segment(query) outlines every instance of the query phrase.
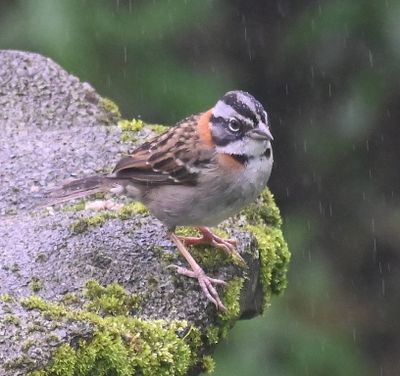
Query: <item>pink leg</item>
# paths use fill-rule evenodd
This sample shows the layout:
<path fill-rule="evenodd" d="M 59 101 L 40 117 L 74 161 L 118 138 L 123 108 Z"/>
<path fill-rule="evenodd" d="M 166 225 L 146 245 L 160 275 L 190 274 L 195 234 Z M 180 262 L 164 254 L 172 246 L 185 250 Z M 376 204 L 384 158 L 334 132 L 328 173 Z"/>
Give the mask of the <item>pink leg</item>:
<path fill-rule="evenodd" d="M 208 277 L 203 270 L 194 259 L 184 245 L 178 236 L 174 233 L 170 233 L 171 240 L 175 243 L 178 249 L 182 255 L 190 265 L 191 269 L 184 268 L 179 266 L 171 265 L 176 268 L 177 272 L 188 277 L 197 279 L 202 290 L 206 297 L 219 309 L 226 312 L 226 308 L 223 304 L 216 290 L 213 285 L 214 284 L 226 285 L 225 281 Z"/>
<path fill-rule="evenodd" d="M 212 246 L 222 250 L 235 259 L 237 259 L 242 266 L 246 266 L 246 263 L 239 253 L 236 251 L 235 247 L 237 243 L 236 240 L 230 239 L 224 239 L 220 237 L 215 234 L 207 227 L 198 227 L 198 229 L 201 233 L 203 237 L 179 237 L 185 246 L 198 245 L 204 244 Z"/>

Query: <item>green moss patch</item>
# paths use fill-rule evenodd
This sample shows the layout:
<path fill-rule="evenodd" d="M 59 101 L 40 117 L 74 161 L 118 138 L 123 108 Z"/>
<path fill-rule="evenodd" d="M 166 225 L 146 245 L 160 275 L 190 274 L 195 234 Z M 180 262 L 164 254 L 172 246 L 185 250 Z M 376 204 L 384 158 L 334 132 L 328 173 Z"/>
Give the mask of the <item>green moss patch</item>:
<path fill-rule="evenodd" d="M 70 292 L 63 295 L 62 299 L 62 303 L 63 303 L 66 305 L 78 305 L 82 303 L 82 302 L 81 298 L 77 296 L 77 294 Z"/>
<path fill-rule="evenodd" d="M 89 228 L 103 225 L 107 221 L 111 219 L 120 219 L 125 220 L 130 218 L 135 215 L 148 215 L 148 211 L 146 207 L 142 204 L 138 202 L 133 202 L 124 205 L 118 212 L 112 211 L 103 211 L 95 215 L 78 219 L 71 224 L 70 228 L 73 233 L 78 234 L 86 232 Z"/>
<path fill-rule="evenodd" d="M 135 142 L 138 140 L 137 137 L 137 132 L 141 131 L 144 127 L 144 122 L 141 120 L 135 119 L 129 120 L 123 119 L 118 122 L 118 126 L 121 130 L 121 140 L 124 142 Z"/>
<path fill-rule="evenodd" d="M 273 196 L 267 188 L 261 195 L 257 201 L 242 212 L 246 217 L 249 224 L 246 229 L 254 235 L 257 240 L 260 254 L 261 268 L 261 277 L 264 294 L 264 307 L 270 306 L 271 296 L 274 294 L 279 294 L 285 289 L 287 282 L 287 276 L 288 264 L 290 260 L 290 254 L 287 244 L 284 239 L 281 228 L 282 222 L 279 210 L 274 201 Z"/>
<path fill-rule="evenodd" d="M 8 303 L 12 303 L 14 302 L 14 298 L 9 294 L 0 294 L 0 302 Z"/>
<path fill-rule="evenodd" d="M 210 373 L 214 372 L 215 368 L 215 362 L 211 356 L 207 355 L 204 355 L 202 359 L 202 370 L 205 372 Z"/>
<path fill-rule="evenodd" d="M 16 315 L 10 314 L 6 314 L 4 317 L 4 321 L 9 324 L 12 324 L 18 326 L 20 324 L 20 320 Z"/>
<path fill-rule="evenodd" d="M 124 220 L 124 219 L 128 219 L 135 215 L 139 214 L 142 215 L 147 215 L 150 213 L 149 212 L 145 205 L 139 202 L 130 202 L 132 203 L 125 204 L 122 208 L 117 214 L 117 217 Z"/>
<path fill-rule="evenodd" d="M 170 127 L 159 124 L 148 124 L 147 127 L 153 131 L 153 132 L 157 134 L 161 134 L 167 131 L 169 128 Z"/>
<path fill-rule="evenodd" d="M 121 118 L 121 114 L 119 108 L 117 104 L 111 100 L 107 98 L 101 98 L 99 102 L 100 107 L 102 107 L 105 111 L 107 116 L 103 119 L 103 118 L 97 120 L 101 120 L 107 123 L 116 121 Z"/>
<path fill-rule="evenodd" d="M 236 277 L 227 283 L 229 284 L 224 288 L 223 299 L 222 299 L 224 304 L 227 309 L 225 312 L 219 312 L 216 322 L 216 325 L 212 325 L 208 327 L 205 334 L 206 340 L 209 345 L 217 344 L 221 338 L 225 338 L 232 327 L 234 325 L 240 314 L 240 304 L 241 290 L 243 286 L 244 282 L 244 278 L 240 277 Z"/>
<path fill-rule="evenodd" d="M 273 227 L 281 227 L 282 221 L 280 211 L 275 202 L 272 194 L 267 187 L 262 193 L 259 197 L 256 202 L 250 205 L 241 212 L 241 215 L 245 215 L 249 223 L 266 226 L 267 225 Z"/>
<path fill-rule="evenodd" d="M 244 282 L 244 278 L 236 277 L 229 281 L 228 285 L 225 289 L 224 298 L 224 303 L 228 311 L 219 313 L 221 314 L 219 316 L 224 328 L 226 323 L 230 324 L 234 322 L 238 317 L 240 313 L 240 298 L 241 290 L 243 286 Z"/>
<path fill-rule="evenodd" d="M 133 309 L 139 305 L 140 301 L 140 296 L 129 294 L 122 286 L 117 283 L 112 283 L 105 287 L 101 286 L 96 280 L 89 280 L 86 284 L 85 296 L 89 301 L 87 308 L 89 311 L 98 313 L 102 315 L 127 315 L 131 313 Z"/>
<path fill-rule="evenodd" d="M 124 142 L 135 142 L 138 140 L 137 133 L 141 131 L 145 128 L 151 131 L 156 134 L 161 134 L 170 129 L 166 126 L 158 124 L 148 124 L 144 123 L 141 119 L 133 119 L 131 120 L 123 119 L 118 122 L 118 125 L 121 130 L 121 140 Z"/>
<path fill-rule="evenodd" d="M 154 375 L 185 375 L 190 367 L 207 363 L 210 368 L 212 363 L 204 362 L 203 358 L 198 355 L 201 339 L 199 330 L 183 320 L 168 321 L 158 320 L 146 321 L 127 314 L 138 301 L 118 284 L 112 284 L 106 287 L 100 286 L 96 281 L 89 281 L 86 286 L 85 295 L 89 302 L 84 309 L 74 309 L 65 304 L 48 302 L 37 296 L 32 296 L 24 299 L 20 302 L 26 309 L 39 311 L 42 315 L 59 323 L 72 321 L 89 323 L 94 327 L 92 337 L 87 339 L 80 339 L 78 345 L 63 344 L 56 349 L 48 366 L 43 369 L 31 372 L 29 376 L 74 376 L 107 375 L 130 376 L 135 374 L 147 376 Z"/>
<path fill-rule="evenodd" d="M 177 334 L 186 327 L 182 324 L 159 322 L 147 322 L 136 320 L 121 322 L 105 320 L 103 327 L 98 329 L 90 341 L 81 340 L 77 348 L 73 347 L 68 344 L 63 344 L 53 353 L 52 362 L 46 369 L 32 372 L 28 376 L 76 376 L 109 375 L 127 376 L 138 375 L 150 376 L 155 375 L 185 375 L 191 363 L 191 349 Z M 110 326 L 113 330 L 107 330 Z"/>
<path fill-rule="evenodd" d="M 143 129 L 144 127 L 144 123 L 142 120 L 138 119 L 134 119 L 130 120 L 123 119 L 118 122 L 119 129 L 120 128 L 122 131 L 137 132 Z"/>
<path fill-rule="evenodd" d="M 33 276 L 28 285 L 31 290 L 31 291 L 35 292 L 39 292 L 43 287 L 43 283 L 39 277 L 37 277 Z"/>
<path fill-rule="evenodd" d="M 101 226 L 103 224 L 108 220 L 114 218 L 115 218 L 115 213 L 107 211 L 100 213 L 93 216 L 84 218 L 80 218 L 71 224 L 71 228 L 70 226 L 72 232 L 77 234 L 82 233 L 86 231 L 91 227 Z"/>

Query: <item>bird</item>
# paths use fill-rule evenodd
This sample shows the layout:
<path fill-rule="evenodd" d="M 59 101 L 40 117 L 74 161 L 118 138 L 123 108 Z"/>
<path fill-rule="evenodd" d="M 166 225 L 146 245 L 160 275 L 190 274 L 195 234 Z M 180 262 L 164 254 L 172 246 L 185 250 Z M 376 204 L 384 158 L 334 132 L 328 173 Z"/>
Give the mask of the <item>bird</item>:
<path fill-rule="evenodd" d="M 261 103 L 246 91 L 234 90 L 226 93 L 208 110 L 187 117 L 163 133 L 142 144 L 117 162 L 112 173 L 85 177 L 71 181 L 45 192 L 46 202 L 44 206 L 49 206 L 101 192 L 110 192 L 117 195 L 123 195 L 144 204 L 153 216 L 160 220 L 167 227 L 169 236 L 189 265 L 189 268 L 171 264 L 178 274 L 197 279 L 205 297 L 216 306 L 217 310 L 227 311 L 218 294 L 217 285 L 226 285 L 225 280 L 209 277 L 189 252 L 188 247 L 199 244 L 208 244 L 235 257 L 245 264 L 236 249 L 236 241 L 232 239 L 224 239 L 214 234 L 210 228 L 236 214 L 243 208 L 253 202 L 266 186 L 270 176 L 273 163 L 273 155 L 271 143 L 273 139 L 270 129 L 267 113 Z M 197 227 L 201 237 L 188 237 L 178 236 L 175 232 L 177 226 Z"/>

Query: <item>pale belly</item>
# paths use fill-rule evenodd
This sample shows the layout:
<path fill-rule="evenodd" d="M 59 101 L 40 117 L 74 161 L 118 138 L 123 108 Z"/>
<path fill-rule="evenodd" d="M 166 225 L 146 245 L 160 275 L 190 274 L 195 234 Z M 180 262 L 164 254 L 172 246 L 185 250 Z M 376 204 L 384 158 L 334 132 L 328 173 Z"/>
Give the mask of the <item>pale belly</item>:
<path fill-rule="evenodd" d="M 198 185 L 192 187 L 184 186 L 163 186 L 149 192 L 144 201 L 153 215 L 163 222 L 170 228 L 177 226 L 214 226 L 226 219 L 236 214 L 243 208 L 253 202 L 266 186 L 272 168 L 272 156 L 268 159 L 264 158 L 248 165 L 244 173 L 230 175 L 229 178 L 223 178 L 213 173 L 208 174 L 204 177 L 199 179 Z"/>

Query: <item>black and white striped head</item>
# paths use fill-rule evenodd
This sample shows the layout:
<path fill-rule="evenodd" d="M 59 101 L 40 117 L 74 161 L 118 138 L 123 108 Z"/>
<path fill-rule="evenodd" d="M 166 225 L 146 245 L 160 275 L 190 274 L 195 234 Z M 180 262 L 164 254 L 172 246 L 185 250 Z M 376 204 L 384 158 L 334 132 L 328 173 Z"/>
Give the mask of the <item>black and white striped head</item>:
<path fill-rule="evenodd" d="M 230 91 L 225 94 L 217 103 L 212 110 L 212 114 L 210 120 L 211 136 L 216 146 L 217 152 L 233 155 L 239 155 L 248 158 L 258 157 L 270 152 L 270 142 L 273 138 L 269 129 L 267 114 L 262 105 L 253 96 L 246 92 L 242 91 Z"/>

